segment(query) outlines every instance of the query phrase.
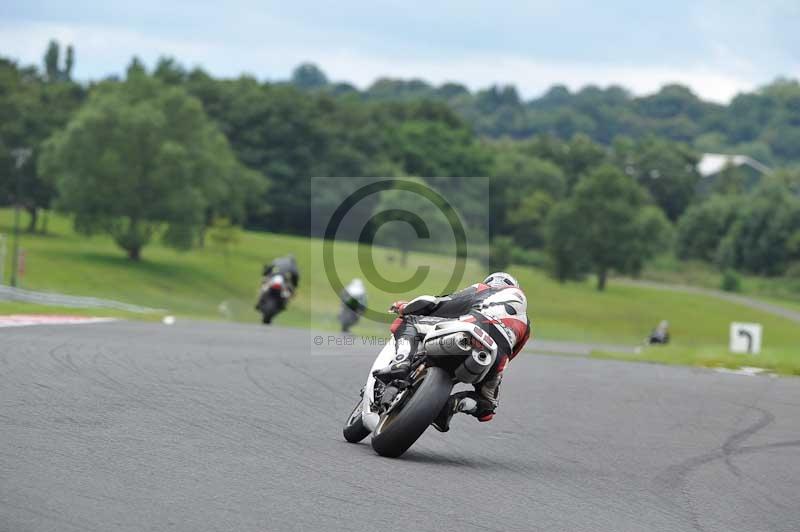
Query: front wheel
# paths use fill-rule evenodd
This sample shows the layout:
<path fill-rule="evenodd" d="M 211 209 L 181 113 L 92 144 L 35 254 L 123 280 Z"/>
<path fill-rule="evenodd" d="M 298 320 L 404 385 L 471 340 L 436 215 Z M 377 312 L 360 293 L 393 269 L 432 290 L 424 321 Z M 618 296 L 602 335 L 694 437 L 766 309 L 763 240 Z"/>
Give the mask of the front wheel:
<path fill-rule="evenodd" d="M 268 294 L 264 298 L 260 308 L 262 313 L 262 324 L 270 324 L 275 315 L 279 312 L 280 306 L 276 298 Z"/>
<path fill-rule="evenodd" d="M 426 372 L 424 379 L 404 405 L 398 410 L 381 417 L 372 439 L 372 447 L 379 455 L 387 457 L 399 457 L 417 440 L 435 419 L 447 402 L 453 387 L 452 379 L 444 369 L 436 367 L 429 367 Z"/>

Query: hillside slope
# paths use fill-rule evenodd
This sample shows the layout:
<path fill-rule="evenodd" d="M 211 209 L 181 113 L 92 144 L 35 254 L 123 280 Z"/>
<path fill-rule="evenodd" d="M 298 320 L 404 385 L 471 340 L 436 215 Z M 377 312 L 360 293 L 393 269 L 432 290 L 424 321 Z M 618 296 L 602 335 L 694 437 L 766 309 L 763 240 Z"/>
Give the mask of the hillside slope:
<path fill-rule="evenodd" d="M 290 252 L 298 258 L 302 279 L 297 298 L 277 321 L 283 324 L 335 330 L 338 301 L 330 287 L 318 257 L 319 241 L 284 235 L 247 232 L 226 252 L 212 245 L 183 254 L 154 243 L 145 249 L 141 263 L 129 262 L 106 236 L 87 238 L 74 233 L 66 217 L 52 216 L 48 235 L 22 235 L 22 246 L 26 254 L 26 270 L 22 285 L 26 288 L 108 298 L 168 310 L 177 316 L 255 322 L 259 319 L 252 307 L 256 297 L 261 267 L 270 258 Z M 699 293 L 672 292 L 612 282 L 605 293 L 597 293 L 590 282 L 559 284 L 537 269 L 514 267 L 511 272 L 518 276 L 529 297 L 529 311 L 535 335 L 540 338 L 628 344 L 639 343 L 659 320 L 669 319 L 676 344 L 686 347 L 725 349 L 729 325 L 731 321 L 760 322 L 765 330 L 764 348 L 786 350 L 800 344 L 800 327 L 792 321 Z M 430 278 L 419 291 L 437 292 L 444 286 L 453 266 L 449 257 L 411 253 L 408 266 L 401 266 L 395 252 L 377 247 L 371 251 L 379 271 L 388 279 L 403 279 L 419 264 L 431 265 Z M 337 243 L 335 251 L 338 274 L 345 281 L 360 275 L 355 243 Z M 371 308 L 386 309 L 393 300 L 415 295 L 381 293 L 374 289 L 369 292 Z M 462 285 L 476 281 L 487 272 L 474 261 L 469 261 Z M 363 322 L 355 331 L 364 334 L 385 334 L 384 324 Z M 10 210 L 0 210 L 0 232 L 8 234 L 12 217 Z"/>

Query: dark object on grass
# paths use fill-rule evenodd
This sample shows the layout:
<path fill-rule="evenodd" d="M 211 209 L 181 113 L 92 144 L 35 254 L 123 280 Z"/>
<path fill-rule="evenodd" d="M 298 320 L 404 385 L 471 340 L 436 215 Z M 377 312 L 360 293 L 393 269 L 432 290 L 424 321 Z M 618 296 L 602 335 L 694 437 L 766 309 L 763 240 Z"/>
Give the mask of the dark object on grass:
<path fill-rule="evenodd" d="M 659 345 L 664 345 L 669 343 L 670 339 L 669 329 L 669 325 L 666 320 L 662 320 L 659 324 L 651 333 L 646 342 L 650 345 L 658 344 Z"/>

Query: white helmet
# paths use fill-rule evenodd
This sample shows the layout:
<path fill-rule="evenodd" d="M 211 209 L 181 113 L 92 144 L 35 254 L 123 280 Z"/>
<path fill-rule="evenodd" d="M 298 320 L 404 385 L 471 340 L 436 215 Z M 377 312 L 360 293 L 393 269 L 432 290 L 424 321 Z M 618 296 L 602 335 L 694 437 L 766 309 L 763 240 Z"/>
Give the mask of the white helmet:
<path fill-rule="evenodd" d="M 519 288 L 519 283 L 514 277 L 507 273 L 503 272 L 496 272 L 489 275 L 482 283 L 492 287 L 514 287 Z"/>

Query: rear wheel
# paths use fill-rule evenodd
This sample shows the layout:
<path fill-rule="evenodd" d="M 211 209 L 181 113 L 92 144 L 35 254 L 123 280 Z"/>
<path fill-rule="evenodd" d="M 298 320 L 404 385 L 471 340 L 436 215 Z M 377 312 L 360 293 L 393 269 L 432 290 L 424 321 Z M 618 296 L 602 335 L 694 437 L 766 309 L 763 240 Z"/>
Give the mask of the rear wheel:
<path fill-rule="evenodd" d="M 343 435 L 346 441 L 353 443 L 357 443 L 361 441 L 370 434 L 370 431 L 364 426 L 362 418 L 362 400 L 359 400 L 350 415 L 343 429 Z"/>
<path fill-rule="evenodd" d="M 389 457 L 397 457 L 403 454 L 422 434 L 435 419 L 444 406 L 450 395 L 453 384 L 449 375 L 444 369 L 436 367 L 429 367 L 426 372 L 424 379 L 404 405 L 400 405 L 399 409 L 381 417 L 372 439 L 372 447 L 379 455 Z"/>

